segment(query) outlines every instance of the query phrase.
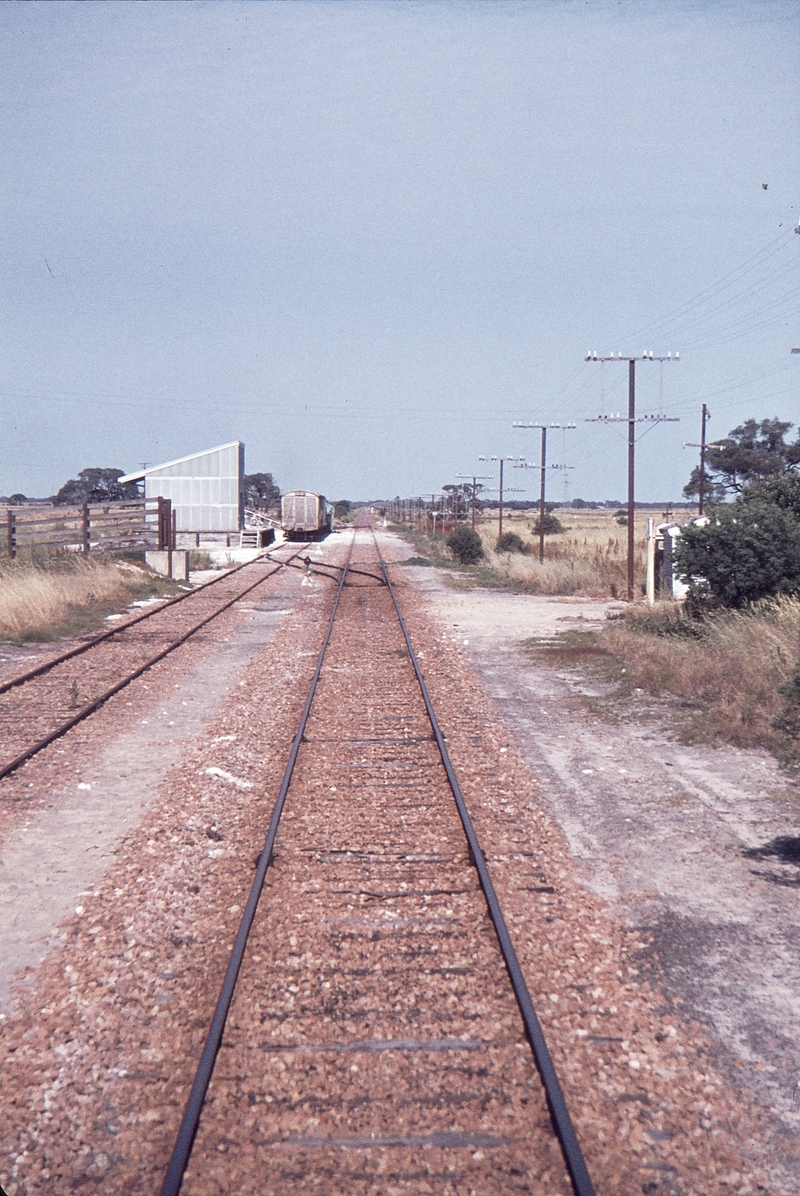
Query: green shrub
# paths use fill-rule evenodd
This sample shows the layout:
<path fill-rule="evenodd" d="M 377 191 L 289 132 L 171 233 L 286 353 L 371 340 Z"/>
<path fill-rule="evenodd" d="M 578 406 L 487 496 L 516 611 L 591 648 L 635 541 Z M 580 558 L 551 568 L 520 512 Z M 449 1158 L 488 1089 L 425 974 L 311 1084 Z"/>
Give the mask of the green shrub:
<path fill-rule="evenodd" d="M 675 561 L 679 575 L 686 579 L 689 586 L 688 606 L 693 609 L 720 607 L 739 608 L 766 597 L 797 592 L 800 587 L 800 521 L 787 509 L 758 497 L 713 509 L 706 526 L 694 524 L 683 528 L 675 546 Z"/>
<path fill-rule="evenodd" d="M 496 552 L 521 553 L 525 553 L 530 551 L 520 536 L 513 532 L 506 532 L 497 540 L 496 547 Z"/>
<path fill-rule="evenodd" d="M 565 530 L 559 519 L 555 516 L 545 512 L 544 525 L 544 532 L 545 536 L 563 534 Z M 537 537 L 540 533 L 540 520 L 537 519 L 532 530 Z"/>
<path fill-rule="evenodd" d="M 449 535 L 446 542 L 448 547 L 456 558 L 462 564 L 474 564 L 481 560 L 484 555 L 480 536 L 474 529 L 465 524 L 460 526 Z"/>

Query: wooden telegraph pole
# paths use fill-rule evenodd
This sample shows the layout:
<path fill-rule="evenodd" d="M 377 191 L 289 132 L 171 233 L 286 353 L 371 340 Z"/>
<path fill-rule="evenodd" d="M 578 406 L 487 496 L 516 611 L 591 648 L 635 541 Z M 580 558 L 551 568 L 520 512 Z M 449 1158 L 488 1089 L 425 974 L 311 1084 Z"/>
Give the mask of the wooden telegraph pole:
<path fill-rule="evenodd" d="M 540 473 L 540 480 L 539 555 L 540 563 L 544 562 L 544 545 L 545 535 L 544 531 L 546 507 L 545 501 L 546 475 L 546 440 L 548 428 L 555 429 L 572 429 L 576 428 L 576 423 L 554 423 L 546 424 L 536 421 L 529 423 L 514 422 L 513 428 L 530 429 L 539 428 L 541 432 L 541 454 L 539 467 Z M 551 468 L 568 468 L 563 465 L 555 465 Z M 538 468 L 532 465 L 524 467 L 531 468 Z"/>
<path fill-rule="evenodd" d="M 635 544 L 634 525 L 635 503 L 634 493 L 635 481 L 635 426 L 638 421 L 650 424 L 665 422 L 678 422 L 678 417 L 667 417 L 662 414 L 637 417 L 635 407 L 635 365 L 637 360 L 665 362 L 679 360 L 679 353 L 670 353 L 665 356 L 656 356 L 651 351 L 638 357 L 611 354 L 607 357 L 593 353 L 587 354 L 586 361 L 628 361 L 628 414 L 627 419 L 618 414 L 614 416 L 603 415 L 586 421 L 604 423 L 628 422 L 628 484 L 627 593 L 628 601 L 634 601 L 634 574 Z"/>

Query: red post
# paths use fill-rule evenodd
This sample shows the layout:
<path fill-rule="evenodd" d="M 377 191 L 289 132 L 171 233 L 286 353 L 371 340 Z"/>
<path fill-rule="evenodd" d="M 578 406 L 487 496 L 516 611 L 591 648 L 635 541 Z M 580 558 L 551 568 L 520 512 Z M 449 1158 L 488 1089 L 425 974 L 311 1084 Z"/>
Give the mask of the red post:
<path fill-rule="evenodd" d="M 7 511 L 7 554 L 9 559 L 14 559 L 16 555 L 16 522 L 15 513 L 10 507 Z"/>
<path fill-rule="evenodd" d="M 82 550 L 84 554 L 88 554 L 90 550 L 90 525 L 88 504 L 84 503 L 82 507 Z"/>

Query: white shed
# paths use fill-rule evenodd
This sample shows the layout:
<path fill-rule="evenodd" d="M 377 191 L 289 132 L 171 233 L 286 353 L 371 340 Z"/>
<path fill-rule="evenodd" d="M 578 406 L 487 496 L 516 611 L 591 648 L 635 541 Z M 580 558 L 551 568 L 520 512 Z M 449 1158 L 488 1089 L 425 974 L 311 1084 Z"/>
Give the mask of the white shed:
<path fill-rule="evenodd" d="M 243 524 L 244 444 L 238 440 L 159 465 L 152 466 L 124 476 L 120 482 L 144 481 L 146 501 L 163 497 L 171 500 L 178 532 L 238 532 Z"/>

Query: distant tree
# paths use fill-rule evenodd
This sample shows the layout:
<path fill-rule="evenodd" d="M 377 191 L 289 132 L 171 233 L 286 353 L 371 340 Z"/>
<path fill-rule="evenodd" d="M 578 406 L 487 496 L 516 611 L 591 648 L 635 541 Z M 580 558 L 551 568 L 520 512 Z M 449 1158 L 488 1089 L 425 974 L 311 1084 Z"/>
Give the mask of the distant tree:
<path fill-rule="evenodd" d="M 352 509 L 352 505 L 349 500 L 339 500 L 334 503 L 334 515 L 336 519 L 345 520 L 351 513 Z"/>
<path fill-rule="evenodd" d="M 280 499 L 280 490 L 274 481 L 271 473 L 262 472 L 245 475 L 243 479 L 245 505 L 254 509 L 268 510 L 278 506 Z"/>
<path fill-rule="evenodd" d="M 446 542 L 448 547 L 459 562 L 463 564 L 475 564 L 482 559 L 484 555 L 480 535 L 472 528 L 465 524 L 452 532 L 448 537 Z"/>
<path fill-rule="evenodd" d="M 20 506 L 28 501 L 26 496 L 21 493 L 16 493 L 9 496 L 10 497 L 6 500 L 9 506 Z"/>
<path fill-rule="evenodd" d="M 81 471 L 76 479 L 70 479 L 61 488 L 55 496 L 54 503 L 61 505 L 81 505 L 85 503 L 102 503 L 129 500 L 138 498 L 138 485 L 134 482 L 120 484 L 118 479 L 124 475 L 124 470 L 111 468 L 88 468 Z"/>
<path fill-rule="evenodd" d="M 473 505 L 473 489 L 471 484 L 467 483 L 460 484 L 447 484 L 442 487 L 443 491 L 450 497 L 450 509 L 455 518 L 466 518 L 469 511 Z M 482 505 L 476 497 L 474 504 L 476 511 L 482 510 Z M 477 485 L 476 492 L 481 490 L 483 486 Z"/>
<path fill-rule="evenodd" d="M 730 495 L 741 493 L 746 486 L 780 476 L 796 469 L 800 461 L 800 436 L 792 443 L 787 443 L 786 434 L 793 427 L 792 423 L 775 418 L 759 420 L 750 419 L 731 431 L 728 436 L 706 450 L 705 493 L 710 502 L 722 502 Z M 698 495 L 701 475 L 699 465 L 694 468 L 683 493 L 688 499 Z"/>

